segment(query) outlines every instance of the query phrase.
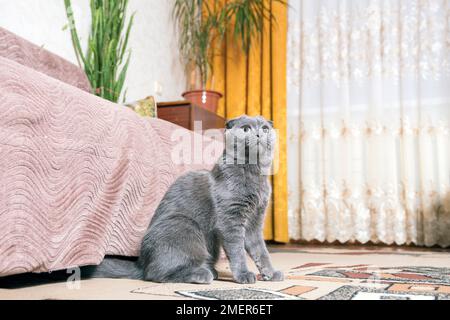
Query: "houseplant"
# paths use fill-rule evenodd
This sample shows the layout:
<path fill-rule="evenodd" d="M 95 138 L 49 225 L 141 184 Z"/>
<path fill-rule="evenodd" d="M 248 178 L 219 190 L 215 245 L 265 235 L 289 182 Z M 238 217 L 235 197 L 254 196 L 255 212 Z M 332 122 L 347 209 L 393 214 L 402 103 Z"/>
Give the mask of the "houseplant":
<path fill-rule="evenodd" d="M 173 14 L 179 31 L 179 47 L 181 56 L 185 65 L 185 70 L 189 80 L 189 91 L 183 92 L 183 97 L 195 104 L 202 106 L 214 112 L 216 111 L 218 101 L 222 95 L 218 92 L 206 89 L 206 84 L 211 70 L 211 66 L 215 43 L 220 42 L 225 30 L 224 11 L 215 4 L 211 7 L 208 1 L 200 0 L 174 0 Z"/>
<path fill-rule="evenodd" d="M 225 32 L 229 30 L 241 48 L 244 55 L 248 57 L 253 40 L 261 36 L 264 31 L 264 19 L 274 19 L 266 0 L 230 0 L 221 6 L 217 0 L 175 0 L 173 12 L 179 31 L 179 48 L 186 67 L 186 71 L 190 80 L 190 90 L 182 94 L 186 99 L 215 112 L 217 108 L 217 103 L 222 95 L 218 92 L 206 89 L 206 82 L 212 75 L 212 62 L 215 46 L 222 47 Z M 285 3 L 281 0 L 274 1 Z"/>
<path fill-rule="evenodd" d="M 86 52 L 83 52 L 75 25 L 72 8 L 70 0 L 64 0 L 65 7 L 73 45 L 78 62 L 80 65 L 82 64 L 95 94 L 113 102 L 117 102 L 122 92 L 125 79 L 130 59 L 130 51 L 127 55 L 127 48 L 130 31 L 133 23 L 134 13 L 131 17 L 126 26 L 126 13 L 128 0 L 90 0 L 90 5 L 92 21 Z"/>

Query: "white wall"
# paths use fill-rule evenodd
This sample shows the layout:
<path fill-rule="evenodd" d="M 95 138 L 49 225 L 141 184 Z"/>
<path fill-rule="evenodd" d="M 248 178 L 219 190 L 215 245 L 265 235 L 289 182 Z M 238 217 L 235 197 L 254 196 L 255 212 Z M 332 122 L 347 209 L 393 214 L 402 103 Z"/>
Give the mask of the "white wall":
<path fill-rule="evenodd" d="M 171 13 L 172 4 L 173 0 L 129 0 L 129 17 L 132 12 L 136 12 L 134 23 L 130 34 L 129 47 L 133 51 L 124 88 L 128 88 L 127 95 L 127 102 L 155 94 L 157 101 L 179 100 L 184 89 L 186 83 L 182 65 L 179 58 Z M 62 30 L 67 21 L 63 0 L 0 0 L 0 26 L 13 32 L 77 64 L 68 29 Z M 90 17 L 89 0 L 72 0 L 73 8 L 77 27 L 82 43 L 86 43 L 90 24 Z M 160 84 L 161 91 L 155 89 L 156 83 Z"/>

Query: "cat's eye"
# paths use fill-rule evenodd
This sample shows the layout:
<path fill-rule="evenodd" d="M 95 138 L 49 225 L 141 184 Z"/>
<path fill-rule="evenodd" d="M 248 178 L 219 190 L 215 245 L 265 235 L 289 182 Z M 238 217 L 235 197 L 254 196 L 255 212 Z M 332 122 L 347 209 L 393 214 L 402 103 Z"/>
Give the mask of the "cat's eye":
<path fill-rule="evenodd" d="M 246 126 L 241 127 L 242 130 L 247 133 L 248 132 L 250 131 L 250 126 L 246 125 Z"/>
<path fill-rule="evenodd" d="M 266 126 L 265 125 L 262 129 L 264 133 L 268 133 L 269 132 L 269 128 Z"/>

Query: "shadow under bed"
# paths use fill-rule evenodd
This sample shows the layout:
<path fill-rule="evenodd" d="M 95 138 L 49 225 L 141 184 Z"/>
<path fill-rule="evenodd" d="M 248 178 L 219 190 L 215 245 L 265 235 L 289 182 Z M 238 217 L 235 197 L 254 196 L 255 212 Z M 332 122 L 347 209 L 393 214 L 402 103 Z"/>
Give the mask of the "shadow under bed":
<path fill-rule="evenodd" d="M 59 270 L 50 272 L 36 273 L 28 273 L 18 274 L 2 277 L 0 277 L 0 289 L 17 289 L 48 284 L 61 283 L 67 281 L 69 277 L 73 275 L 73 271 L 69 272 L 65 269 Z M 81 279 L 87 279 L 91 278 L 90 275 L 94 270 L 95 266 L 92 265 L 88 266 L 84 266 L 80 267 L 81 273 Z M 133 257 L 110 256 L 109 257 L 131 261 L 135 261 L 138 259 Z"/>

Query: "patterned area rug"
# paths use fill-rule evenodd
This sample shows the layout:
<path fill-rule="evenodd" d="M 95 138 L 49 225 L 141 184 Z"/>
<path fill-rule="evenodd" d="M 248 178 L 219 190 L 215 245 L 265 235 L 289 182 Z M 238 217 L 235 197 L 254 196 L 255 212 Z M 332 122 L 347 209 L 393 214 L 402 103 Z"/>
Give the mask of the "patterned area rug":
<path fill-rule="evenodd" d="M 297 281 L 301 284 L 295 284 L 276 290 L 267 290 L 248 288 L 177 291 L 182 295 L 198 299 L 302 299 L 303 294 L 330 287 L 330 283 L 336 283 L 338 287 L 316 299 L 323 300 L 443 300 L 450 300 L 450 269 L 444 268 L 420 266 L 414 267 L 403 266 L 397 267 L 376 267 L 368 265 L 344 266 L 327 266 L 323 263 L 311 263 L 295 267 L 287 272 L 287 281 Z M 314 285 L 304 285 L 304 283 L 314 283 Z"/>
<path fill-rule="evenodd" d="M 444 268 L 418 266 L 410 267 L 406 266 L 394 267 L 376 267 L 368 265 L 359 265 L 361 266 L 322 267 L 320 270 L 309 272 L 304 275 L 296 275 L 295 270 L 291 270 L 289 278 L 298 279 L 303 279 L 325 281 L 335 281 L 346 280 L 349 282 L 341 282 L 343 285 L 318 299 L 322 300 L 377 300 L 381 299 L 398 300 L 407 300 L 422 299 L 427 300 L 442 299 L 446 300 L 450 299 L 450 269 Z"/>
<path fill-rule="evenodd" d="M 345 247 L 278 247 L 270 249 L 274 265 L 285 272 L 285 282 L 269 282 L 259 281 L 251 285 L 240 285 L 233 282 L 227 261 L 223 260 L 219 264 L 219 280 L 210 285 L 176 284 L 162 284 L 132 280 L 97 279 L 80 281 L 76 286 L 67 282 L 40 284 L 34 286 L 9 289 L 2 289 L 2 279 L 0 279 L 0 299 L 154 299 L 184 299 L 227 300 L 244 299 L 347 300 L 450 300 L 450 252 L 446 250 L 422 250 L 387 248 L 359 248 L 350 250 Z"/>

